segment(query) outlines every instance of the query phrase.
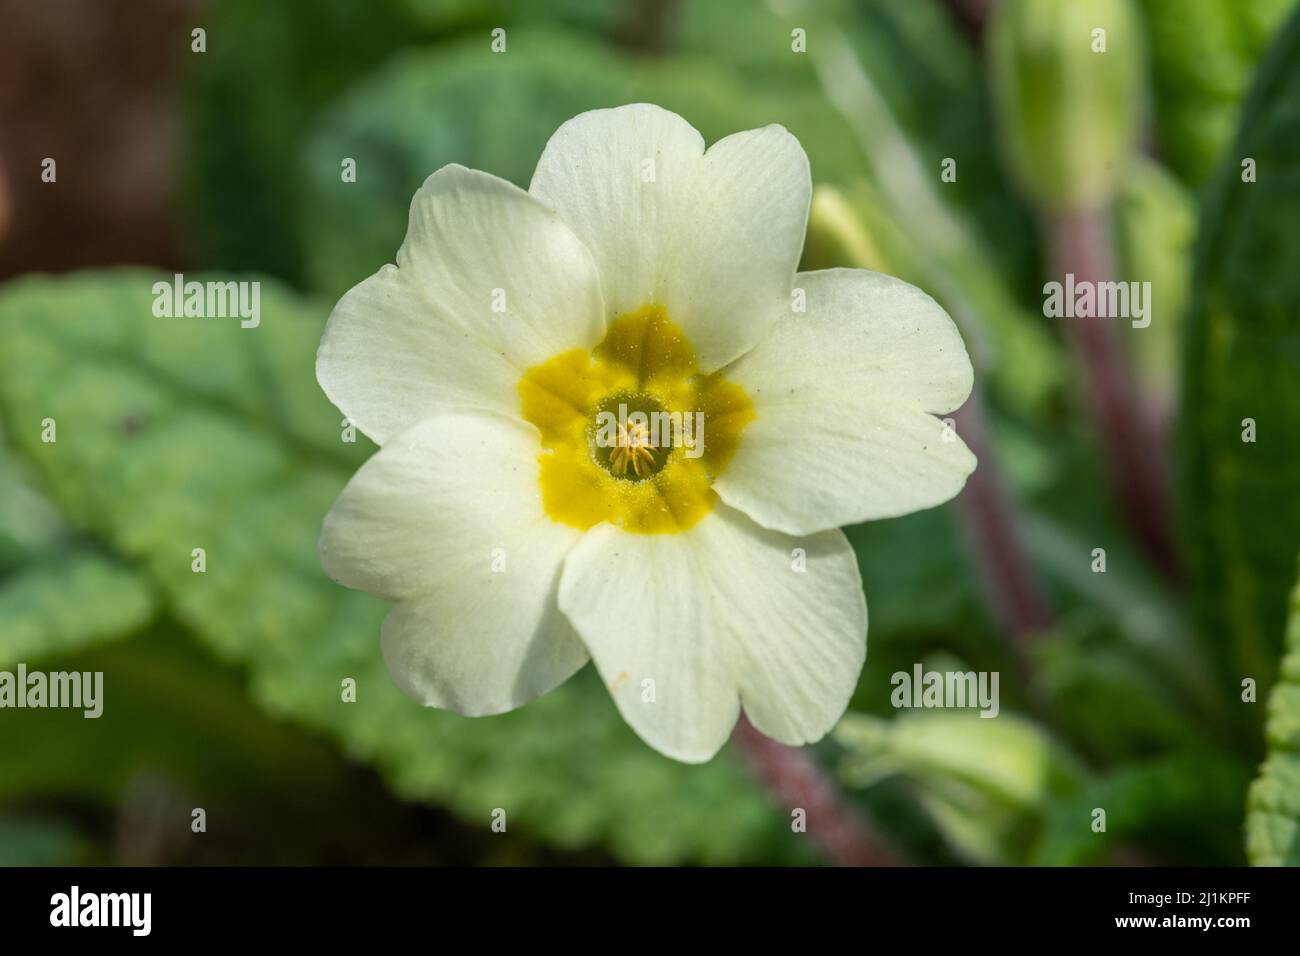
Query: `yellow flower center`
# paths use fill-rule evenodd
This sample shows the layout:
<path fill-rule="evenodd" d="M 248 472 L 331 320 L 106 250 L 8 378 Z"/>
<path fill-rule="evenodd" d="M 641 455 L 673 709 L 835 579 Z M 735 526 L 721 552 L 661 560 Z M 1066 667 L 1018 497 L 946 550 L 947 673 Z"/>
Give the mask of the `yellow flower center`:
<path fill-rule="evenodd" d="M 690 528 L 709 513 L 717 497 L 711 486 L 735 453 L 742 431 L 756 415 L 745 390 L 717 375 L 700 375 L 693 347 L 660 305 L 647 305 L 615 319 L 603 340 L 591 351 L 579 348 L 563 352 L 527 370 L 518 385 L 523 417 L 540 430 L 542 441 L 539 481 L 544 509 L 553 520 L 585 530 L 605 520 L 631 533 L 673 533 Z"/>

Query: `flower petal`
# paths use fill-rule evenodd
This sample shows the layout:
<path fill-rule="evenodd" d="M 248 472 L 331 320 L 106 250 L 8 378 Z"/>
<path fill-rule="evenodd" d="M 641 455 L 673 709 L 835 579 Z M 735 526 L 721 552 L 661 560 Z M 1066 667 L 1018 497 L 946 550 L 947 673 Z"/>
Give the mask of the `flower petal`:
<path fill-rule="evenodd" d="M 512 184 L 487 174 L 451 164 L 432 174 L 413 198 L 407 236 L 397 255 L 397 266 L 387 266 L 349 291 L 332 312 L 317 357 L 317 377 L 332 401 L 367 435 L 380 444 L 411 424 L 442 409 L 457 406 L 479 407 L 518 416 L 517 382 L 525 369 L 567 349 L 593 346 L 604 335 L 604 312 L 595 265 L 583 244 L 552 210 Z"/>
<path fill-rule="evenodd" d="M 320 545 L 322 564 L 335 581 L 399 602 L 383 624 L 382 649 L 393 678 L 402 690 L 423 703 L 474 716 L 513 709 L 563 682 L 585 663 L 587 654 L 556 605 L 555 593 L 563 558 L 577 540 L 580 532 L 553 522 L 542 513 L 537 487 L 539 445 L 532 427 L 492 413 L 464 410 L 427 418 L 389 441 L 352 479 L 325 520 Z"/>
<path fill-rule="evenodd" d="M 806 311 L 782 319 L 759 346 L 726 369 L 726 376 L 747 390 L 756 412 L 732 461 L 713 486 L 722 498 L 766 527 L 797 534 L 903 514 L 940 504 L 956 495 L 975 466 L 975 458 L 958 436 L 934 415 L 953 411 L 967 399 L 973 384 L 972 368 L 959 332 L 942 308 L 922 291 L 898 279 L 864 270 L 839 269 L 799 274 L 795 286 L 806 291 Z"/>
<path fill-rule="evenodd" d="M 552 136 L 535 171 L 529 190 L 555 209 L 586 243 L 595 257 L 609 314 L 619 316 L 654 301 L 664 306 L 670 319 L 682 327 L 696 350 L 702 370 L 712 371 L 754 346 L 789 301 L 791 283 L 802 249 L 811 194 L 808 160 L 796 138 L 777 125 L 730 135 L 705 151 L 702 136 L 679 116 L 649 104 L 590 111 L 568 121 Z"/>
<path fill-rule="evenodd" d="M 776 739 L 795 745 L 821 738 L 841 716 L 856 685 L 865 654 L 866 610 L 856 559 L 844 535 L 838 530 L 798 539 L 761 528 L 744 515 L 719 503 L 703 522 L 679 535 L 634 535 L 603 523 L 587 533 L 566 559 L 559 591 L 559 605 L 576 627 L 623 716 L 642 738 L 666 755 L 689 762 L 708 761 L 727 740 L 742 705 L 755 726 Z"/>

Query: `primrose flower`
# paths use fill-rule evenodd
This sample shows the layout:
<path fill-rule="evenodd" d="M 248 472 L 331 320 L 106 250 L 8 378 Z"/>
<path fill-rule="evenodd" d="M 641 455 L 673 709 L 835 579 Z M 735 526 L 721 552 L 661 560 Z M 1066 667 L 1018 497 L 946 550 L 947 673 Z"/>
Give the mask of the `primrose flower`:
<path fill-rule="evenodd" d="M 333 403 L 381 448 L 348 485 L 325 520 L 319 552 L 331 577 L 396 604 L 382 626 L 381 649 L 394 681 L 417 701 L 472 716 L 506 712 L 561 684 L 591 658 L 625 720 L 653 747 L 681 761 L 707 761 L 725 742 L 742 709 L 759 731 L 795 746 L 821 738 L 844 712 L 866 655 L 866 606 L 854 553 L 839 526 L 937 505 L 957 494 L 976 462 L 962 442 L 936 416 L 958 408 L 972 389 L 972 368 L 954 323 L 934 301 L 910 284 L 865 270 L 797 273 L 812 192 L 808 161 L 797 140 L 779 125 L 738 133 L 709 147 L 682 117 L 648 104 L 584 113 L 562 125 L 546 146 L 527 192 L 487 174 L 451 164 L 432 174 L 413 198 L 407 235 L 395 261 L 348 292 L 331 314 L 317 357 L 317 377 Z"/>

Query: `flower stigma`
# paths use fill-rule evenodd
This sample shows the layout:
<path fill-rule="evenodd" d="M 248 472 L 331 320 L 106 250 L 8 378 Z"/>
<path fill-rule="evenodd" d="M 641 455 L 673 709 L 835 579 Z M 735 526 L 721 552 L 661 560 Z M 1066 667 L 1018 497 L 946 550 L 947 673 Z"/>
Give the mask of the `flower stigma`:
<path fill-rule="evenodd" d="M 638 479 L 655 464 L 654 450 L 656 446 L 652 441 L 648 426 L 640 422 L 635 423 L 619 425 L 617 443 L 611 454 L 610 460 L 611 470 L 620 477 L 625 476 L 630 463 Z"/>
<path fill-rule="evenodd" d="M 518 385 L 523 417 L 540 430 L 543 451 L 539 458 L 539 487 L 545 511 L 552 520 L 585 530 L 603 521 L 633 533 L 660 534 L 686 531 L 711 511 L 717 496 L 711 485 L 734 455 L 745 427 L 755 418 L 752 402 L 742 388 L 719 373 L 702 374 L 688 339 L 660 305 L 650 303 L 612 321 L 603 340 L 592 349 L 568 349 L 527 370 Z"/>

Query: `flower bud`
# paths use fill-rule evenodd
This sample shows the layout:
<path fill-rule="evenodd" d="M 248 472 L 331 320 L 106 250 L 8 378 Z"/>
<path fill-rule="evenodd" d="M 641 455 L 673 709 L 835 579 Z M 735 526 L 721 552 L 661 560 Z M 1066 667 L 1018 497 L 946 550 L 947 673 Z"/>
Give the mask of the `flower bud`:
<path fill-rule="evenodd" d="M 1108 203 L 1127 167 L 1134 145 L 1143 96 L 1143 47 L 1141 27 L 1129 0 L 1001 0 L 990 24 L 989 51 L 994 101 L 1005 159 L 1024 193 L 1039 207 L 1055 212 L 1095 208 Z"/>

